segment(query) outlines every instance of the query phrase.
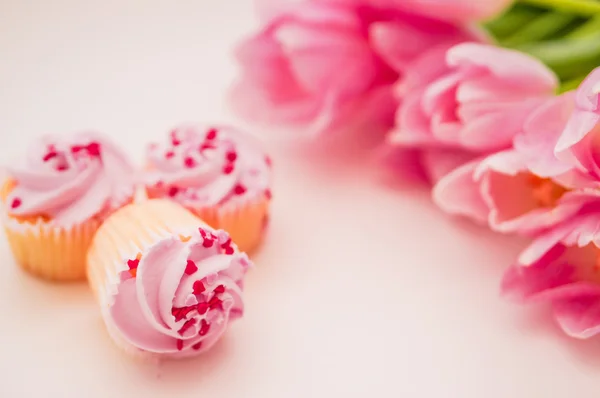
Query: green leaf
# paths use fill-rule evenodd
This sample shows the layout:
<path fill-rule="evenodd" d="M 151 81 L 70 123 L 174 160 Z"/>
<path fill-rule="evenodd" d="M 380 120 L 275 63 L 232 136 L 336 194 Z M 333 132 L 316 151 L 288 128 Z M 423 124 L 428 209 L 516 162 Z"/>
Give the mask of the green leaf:
<path fill-rule="evenodd" d="M 515 32 L 511 36 L 501 41 L 502 45 L 509 47 L 513 47 L 527 43 L 539 41 L 549 37 L 562 30 L 578 18 L 576 15 L 552 11 L 541 15 Z"/>
<path fill-rule="evenodd" d="M 564 82 L 560 85 L 559 89 L 559 93 L 562 93 L 573 90 L 578 88 L 581 83 L 587 77 L 587 73 L 586 75 L 579 76 L 570 80 Z"/>
<path fill-rule="evenodd" d="M 591 18 L 587 21 L 579 26 L 567 35 L 565 36 L 572 39 L 577 39 L 595 35 L 600 31 L 600 15 Z"/>
<path fill-rule="evenodd" d="M 600 14 L 600 2 L 593 0 L 518 0 L 522 3 L 541 7 L 554 10 L 586 16 L 592 16 Z"/>
<path fill-rule="evenodd" d="M 577 40 L 566 38 L 537 43 L 532 43 L 516 47 L 516 49 L 527 53 L 539 59 L 552 69 L 560 77 L 562 81 L 573 79 L 588 73 L 600 64 L 600 31 L 595 34 Z"/>
<path fill-rule="evenodd" d="M 529 23 L 544 12 L 538 8 L 516 3 L 513 7 L 508 9 L 506 12 L 492 20 L 485 23 L 484 28 L 488 30 L 493 37 L 500 41 L 509 36 Z"/>

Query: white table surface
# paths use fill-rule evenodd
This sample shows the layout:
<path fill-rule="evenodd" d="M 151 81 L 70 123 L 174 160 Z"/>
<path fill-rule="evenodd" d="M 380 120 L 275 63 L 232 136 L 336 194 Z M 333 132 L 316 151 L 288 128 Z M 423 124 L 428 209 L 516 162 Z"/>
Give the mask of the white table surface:
<path fill-rule="evenodd" d="M 353 155 L 342 169 L 336 162 L 305 161 L 296 153 L 289 155 L 281 145 L 270 142 L 276 167 L 272 224 L 265 246 L 254 258 L 257 266 L 247 279 L 247 316 L 233 327 L 214 351 L 193 360 L 156 365 L 134 361 L 115 348 L 104 330 L 94 299 L 85 285 L 51 285 L 22 273 L 14 264 L 5 240 L 0 240 L 0 397 L 222 397 L 382 397 L 535 398 L 590 397 L 600 395 L 600 348 L 598 340 L 583 342 L 563 338 L 545 310 L 520 308 L 498 298 L 498 283 L 503 269 L 514 257 L 523 243 L 445 217 L 430 203 L 427 191 L 387 183 L 380 173 Z M 160 137 L 169 128 L 183 121 L 234 122 L 223 103 L 225 90 L 236 73 L 229 51 L 237 39 L 255 24 L 249 0 L 146 1 L 0 0 L 0 161 L 5 162 L 39 133 L 94 128 L 110 134 L 139 161 L 145 140 Z"/>

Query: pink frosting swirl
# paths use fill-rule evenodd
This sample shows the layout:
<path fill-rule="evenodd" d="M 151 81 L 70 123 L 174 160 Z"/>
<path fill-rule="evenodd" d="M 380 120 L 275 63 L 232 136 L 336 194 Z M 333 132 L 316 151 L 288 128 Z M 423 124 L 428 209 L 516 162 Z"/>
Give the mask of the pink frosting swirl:
<path fill-rule="evenodd" d="M 17 183 L 6 199 L 9 214 L 17 216 L 34 216 L 41 215 L 50 217 L 52 222 L 58 225 L 70 225 L 77 224 L 121 206 L 134 195 L 134 169 L 122 152 L 103 135 L 91 132 L 82 132 L 67 137 L 47 135 L 42 137 L 31 146 L 27 156 L 16 165 L 7 167 L 8 175 Z"/>
<path fill-rule="evenodd" d="M 197 354 L 208 349 L 221 337 L 230 321 L 243 316 L 242 290 L 244 274 L 251 264 L 246 254 L 238 251 L 226 232 L 199 228 L 190 238 L 174 237 L 166 238 L 153 245 L 150 249 L 127 262 L 129 269 L 121 272 L 121 280 L 115 300 L 109 311 L 109 319 L 128 343 L 143 351 L 172 356 L 185 356 Z"/>
<path fill-rule="evenodd" d="M 270 198 L 271 171 L 270 160 L 251 138 L 231 128 L 204 128 L 196 126 L 182 126 L 171 131 L 167 142 L 150 144 L 147 154 L 148 171 L 145 181 L 151 197 L 170 197 L 185 206 L 196 207 L 208 207 L 233 203 L 241 203 L 254 199 L 263 194 Z"/>

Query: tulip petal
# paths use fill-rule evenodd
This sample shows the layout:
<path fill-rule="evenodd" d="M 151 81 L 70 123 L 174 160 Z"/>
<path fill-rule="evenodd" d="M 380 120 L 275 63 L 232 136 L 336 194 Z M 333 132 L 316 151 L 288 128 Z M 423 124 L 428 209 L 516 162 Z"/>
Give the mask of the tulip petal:
<path fill-rule="evenodd" d="M 580 110 L 574 110 L 562 134 L 559 139 L 555 149 L 558 156 L 583 140 L 594 128 L 600 120 L 600 115 Z"/>
<path fill-rule="evenodd" d="M 479 189 L 479 185 L 474 179 L 473 174 L 480 161 L 472 161 L 459 167 L 442 178 L 434 187 L 432 193 L 433 199 L 437 206 L 449 214 L 466 216 L 480 223 L 486 223 L 489 213 L 489 209 L 483 200 Z"/>
<path fill-rule="evenodd" d="M 551 95 L 558 86 L 558 80 L 555 74 L 539 60 L 518 51 L 498 48 L 493 46 L 474 43 L 463 43 L 455 46 L 447 52 L 447 64 L 452 67 L 480 67 L 502 80 L 505 84 L 509 84 L 528 92 L 536 92 Z"/>
<path fill-rule="evenodd" d="M 578 296 L 573 298 L 557 301 L 553 306 L 556 319 L 563 330 L 569 336 L 582 339 L 586 339 L 600 333 L 600 286 L 595 286 L 595 291 L 589 291 L 590 287 L 582 286 Z"/>
<path fill-rule="evenodd" d="M 519 302 L 540 301 L 554 298 L 549 293 L 554 294 L 559 287 L 567 286 L 573 282 L 575 271 L 573 267 L 567 264 L 553 261 L 563 254 L 564 248 L 558 248 L 555 252 L 548 255 L 545 261 L 534 265 L 525 267 L 520 265 L 513 265 L 504 273 L 501 285 L 501 291 L 503 295 Z"/>
<path fill-rule="evenodd" d="M 576 92 L 576 99 L 577 107 L 583 111 L 592 112 L 596 112 L 600 110 L 600 66 L 592 71 L 580 85 Z"/>
<path fill-rule="evenodd" d="M 392 0 L 399 6 L 411 11 L 437 18 L 457 22 L 480 21 L 493 17 L 500 13 L 503 9 L 509 6 L 512 0 L 455 0 L 451 1 L 445 0 L 431 0 L 427 1 L 419 0 Z M 379 2 L 385 0 L 375 0 Z"/>
<path fill-rule="evenodd" d="M 294 75 L 301 86 L 312 93 L 333 92 L 350 95 L 356 95 L 362 93 L 370 87 L 378 72 L 376 63 L 368 44 L 361 35 L 359 31 L 344 29 L 288 23 L 277 30 L 276 37 L 280 41 L 287 56 Z"/>
<path fill-rule="evenodd" d="M 444 73 L 448 71 L 448 67 L 445 64 L 446 51 L 455 43 L 444 42 L 434 47 L 421 53 L 410 62 L 400 79 L 396 88 L 398 95 L 404 96 L 415 90 L 423 89 L 426 85 L 443 76 Z"/>
<path fill-rule="evenodd" d="M 369 38 L 375 52 L 387 63 L 395 70 L 399 72 L 408 72 L 414 59 L 422 54 L 424 49 L 431 49 L 443 42 L 448 47 L 453 43 L 469 39 L 468 35 L 448 25 L 442 24 L 425 19 L 432 27 L 442 28 L 444 34 L 436 34 L 435 30 L 429 29 L 418 21 L 410 21 L 418 17 L 408 16 L 403 16 L 404 19 L 398 19 L 391 21 L 383 21 L 372 24 L 369 29 Z"/>
<path fill-rule="evenodd" d="M 566 93 L 560 96 L 551 98 L 531 113 L 523 127 L 523 132 L 517 135 L 514 140 L 514 147 L 523 158 L 531 171 L 541 177 L 549 177 L 564 173 L 571 169 L 572 165 L 557 158 L 554 151 L 559 138 L 573 108 L 574 102 L 573 93 Z"/>
<path fill-rule="evenodd" d="M 525 266 L 530 266 L 538 261 L 554 247 L 558 245 L 564 237 L 565 237 L 571 232 L 572 226 L 568 223 L 564 223 L 542 234 L 529 245 L 526 249 L 522 251 L 518 258 L 518 264 Z"/>
<path fill-rule="evenodd" d="M 438 141 L 430 134 L 429 121 L 423 111 L 420 103 L 421 97 L 419 92 L 408 96 L 404 99 L 403 104 L 399 109 L 397 115 L 397 127 L 388 137 L 389 142 L 393 144 L 405 146 L 428 145 L 439 145 Z"/>

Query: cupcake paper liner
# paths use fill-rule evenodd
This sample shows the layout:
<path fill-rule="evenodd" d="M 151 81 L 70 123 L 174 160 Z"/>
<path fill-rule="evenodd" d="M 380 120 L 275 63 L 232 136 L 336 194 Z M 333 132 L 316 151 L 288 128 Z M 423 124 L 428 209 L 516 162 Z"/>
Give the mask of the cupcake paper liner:
<path fill-rule="evenodd" d="M 5 232 L 16 261 L 20 266 L 31 273 L 46 279 L 58 281 L 71 281 L 84 279 L 86 274 L 85 266 L 87 249 L 92 241 L 94 235 L 100 224 L 98 220 L 92 219 L 82 224 L 73 226 L 69 228 L 62 228 L 49 225 L 41 219 L 33 223 L 6 216 L 4 222 Z"/>
<path fill-rule="evenodd" d="M 212 207 L 197 207 L 190 203 L 181 203 L 185 208 L 192 212 L 210 226 L 216 229 L 222 229 L 227 231 L 240 250 L 244 252 L 251 252 L 256 249 L 263 239 L 264 231 L 268 223 L 270 198 L 263 194 L 253 200 L 249 200 L 245 203 L 241 205 L 229 203 Z M 152 199 L 157 199 L 164 198 L 163 193 L 147 188 L 147 196 Z"/>
<path fill-rule="evenodd" d="M 232 206 L 222 207 L 191 208 L 190 210 L 208 224 L 214 228 L 222 229 L 228 232 L 241 251 L 250 252 L 257 248 L 261 241 L 268 221 L 269 201 L 265 196 L 257 201 L 250 202 L 242 206 L 236 207 Z"/>

